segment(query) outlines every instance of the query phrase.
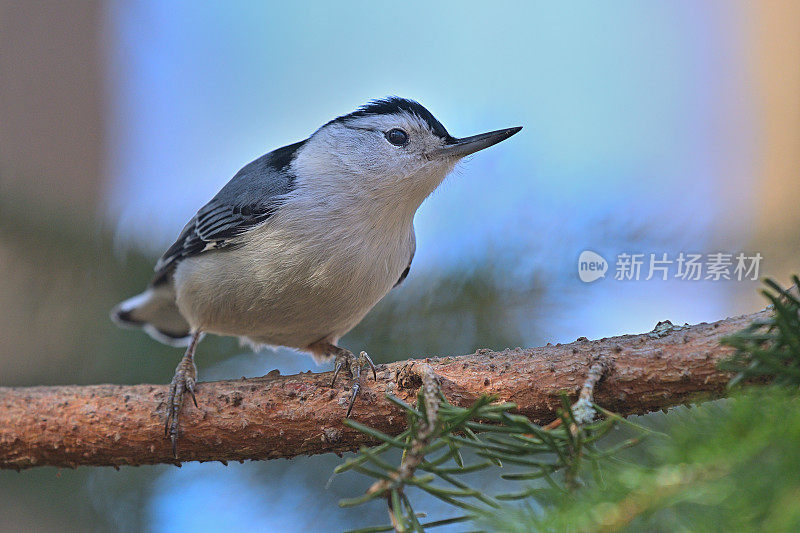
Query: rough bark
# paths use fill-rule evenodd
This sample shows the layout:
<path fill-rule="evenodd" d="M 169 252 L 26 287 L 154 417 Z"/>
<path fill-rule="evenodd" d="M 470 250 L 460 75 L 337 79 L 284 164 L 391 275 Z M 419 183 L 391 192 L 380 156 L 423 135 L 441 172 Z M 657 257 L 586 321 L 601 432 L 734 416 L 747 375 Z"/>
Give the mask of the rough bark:
<path fill-rule="evenodd" d="M 521 413 L 542 424 L 552 421 L 562 390 L 575 398 L 593 362 L 602 355 L 608 363 L 608 370 L 594 392 L 597 403 L 621 414 L 645 413 L 694 400 L 700 395 L 707 399 L 721 396 L 730 377 L 715 367 L 731 350 L 718 344 L 721 337 L 741 329 L 765 312 L 691 326 L 674 326 L 664 322 L 651 332 L 590 341 L 582 338 L 573 343 L 495 352 L 483 349 L 472 355 L 425 358 L 440 380 L 442 390 L 452 403 L 466 405 L 485 393 L 517 404 Z M 74 467 L 81 465 L 134 465 L 176 462 L 163 429 L 167 385 L 96 385 L 16 388 L 0 388 L 0 468 L 19 469 L 43 465 Z M 279 458 L 352 450 L 371 442 L 366 436 L 342 425 L 348 394 L 340 384 L 330 388 L 331 373 L 307 373 L 285 376 L 273 371 L 261 378 L 199 383 L 197 389 L 198 409 L 190 401 L 182 407 L 179 452 L 180 461 L 222 461 Z M 414 359 L 378 366 L 378 381 L 366 377 L 351 418 L 392 435 L 403 430 L 406 417 L 384 397 L 387 391 L 412 402 L 420 384 L 419 374 L 414 371 Z"/>

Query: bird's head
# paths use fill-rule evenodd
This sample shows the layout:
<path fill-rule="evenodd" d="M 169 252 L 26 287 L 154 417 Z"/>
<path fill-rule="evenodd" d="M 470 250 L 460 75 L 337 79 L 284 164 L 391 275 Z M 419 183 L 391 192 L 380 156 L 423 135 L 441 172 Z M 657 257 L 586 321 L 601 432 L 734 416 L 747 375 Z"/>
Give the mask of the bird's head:
<path fill-rule="evenodd" d="M 461 138 L 452 137 L 445 128 L 425 107 L 414 101 L 397 97 L 373 101 L 353 112 L 330 121 L 314 133 L 298 156 L 298 163 L 305 167 L 317 167 L 317 175 L 336 173 L 341 185 L 358 194 L 365 194 L 413 206 L 414 210 L 442 181 L 460 159 L 504 140 L 521 130 L 517 127 Z"/>

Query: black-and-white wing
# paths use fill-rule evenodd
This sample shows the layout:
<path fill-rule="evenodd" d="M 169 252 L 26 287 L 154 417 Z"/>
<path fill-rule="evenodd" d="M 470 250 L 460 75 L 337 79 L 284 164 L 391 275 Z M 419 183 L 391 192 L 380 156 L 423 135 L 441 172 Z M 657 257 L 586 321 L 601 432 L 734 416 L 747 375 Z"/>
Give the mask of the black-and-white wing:
<path fill-rule="evenodd" d="M 164 253 L 155 266 L 156 275 L 152 285 L 157 285 L 169 277 L 177 264 L 185 258 L 197 255 L 209 250 L 224 248 L 231 245 L 234 238 L 266 221 L 280 206 L 284 197 L 294 189 L 294 177 L 288 167 L 305 140 L 273 151 L 259 158 L 242 168 L 219 192 L 210 202 L 200 209 L 196 215 L 184 228 L 175 243 Z"/>

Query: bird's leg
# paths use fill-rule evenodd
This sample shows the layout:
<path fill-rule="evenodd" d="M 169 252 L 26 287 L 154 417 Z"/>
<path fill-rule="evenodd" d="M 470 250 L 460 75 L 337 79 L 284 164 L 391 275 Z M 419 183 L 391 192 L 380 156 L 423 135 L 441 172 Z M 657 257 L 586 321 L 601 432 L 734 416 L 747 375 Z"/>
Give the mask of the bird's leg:
<path fill-rule="evenodd" d="M 332 356 L 335 357 L 334 366 L 334 371 L 331 383 L 332 388 L 335 384 L 336 379 L 343 368 L 351 377 L 351 387 L 352 391 L 345 418 L 349 418 L 351 412 L 356 398 L 360 389 L 360 382 L 362 367 L 369 366 L 372 371 L 374 380 L 377 380 L 376 368 L 373 362 L 366 352 L 362 351 L 358 357 L 348 350 L 329 343 L 317 343 L 308 348 L 313 352 L 328 357 Z"/>
<path fill-rule="evenodd" d="M 193 360 L 195 349 L 201 335 L 199 331 L 193 334 L 191 341 L 184 355 L 176 368 L 175 373 L 170 385 L 170 390 L 167 405 L 167 416 L 165 422 L 165 436 L 171 439 L 173 456 L 177 459 L 177 443 L 179 431 L 178 417 L 183 403 L 183 397 L 186 392 L 190 393 L 196 408 L 197 404 L 195 390 L 197 375 L 197 370 Z"/>
<path fill-rule="evenodd" d="M 358 357 L 348 350 L 336 347 L 336 350 L 334 368 L 334 372 L 331 383 L 332 388 L 335 384 L 335 380 L 342 368 L 346 368 L 351 377 L 351 387 L 352 391 L 345 418 L 349 418 L 351 412 L 356 398 L 360 389 L 361 369 L 368 364 L 372 371 L 374 380 L 377 380 L 375 365 L 365 351 L 361 351 Z"/>

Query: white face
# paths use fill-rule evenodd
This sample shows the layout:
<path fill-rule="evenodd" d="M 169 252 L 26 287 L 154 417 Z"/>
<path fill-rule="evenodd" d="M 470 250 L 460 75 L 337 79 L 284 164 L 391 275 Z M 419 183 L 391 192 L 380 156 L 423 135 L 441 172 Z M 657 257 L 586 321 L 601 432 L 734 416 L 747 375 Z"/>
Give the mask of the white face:
<path fill-rule="evenodd" d="M 311 172 L 324 179 L 320 173 L 328 174 L 329 178 L 336 181 L 333 186 L 351 189 L 359 194 L 367 194 L 372 198 L 404 203 L 415 209 L 441 182 L 452 169 L 458 158 L 433 154 L 445 146 L 446 140 L 433 132 L 425 121 L 405 110 L 395 114 L 358 116 L 325 125 L 313 135 L 298 155 L 296 164 L 305 167 L 303 174 Z"/>

